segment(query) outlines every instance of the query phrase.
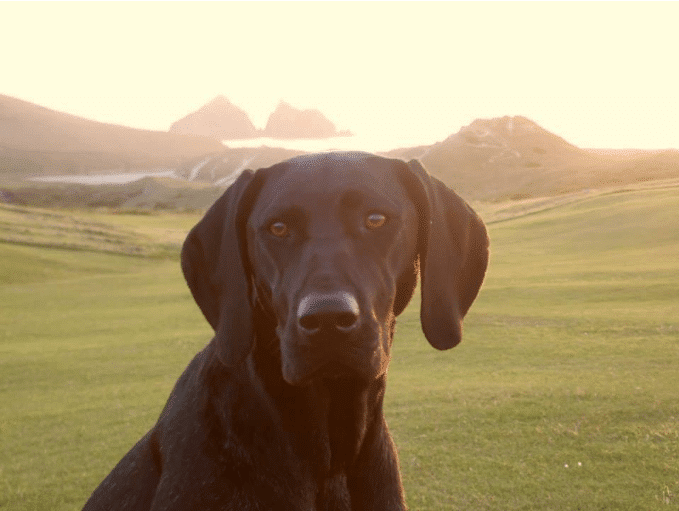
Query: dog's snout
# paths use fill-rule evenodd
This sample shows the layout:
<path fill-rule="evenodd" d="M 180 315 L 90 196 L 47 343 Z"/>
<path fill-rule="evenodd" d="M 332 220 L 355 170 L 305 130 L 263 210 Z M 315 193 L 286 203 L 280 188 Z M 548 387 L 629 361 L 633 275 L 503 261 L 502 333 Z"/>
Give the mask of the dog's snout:
<path fill-rule="evenodd" d="M 306 296 L 300 301 L 297 311 L 297 318 L 300 329 L 309 335 L 323 331 L 337 331 L 348 334 L 358 326 L 360 310 L 356 298 L 348 292 L 338 292 L 326 294 L 312 293 Z"/>

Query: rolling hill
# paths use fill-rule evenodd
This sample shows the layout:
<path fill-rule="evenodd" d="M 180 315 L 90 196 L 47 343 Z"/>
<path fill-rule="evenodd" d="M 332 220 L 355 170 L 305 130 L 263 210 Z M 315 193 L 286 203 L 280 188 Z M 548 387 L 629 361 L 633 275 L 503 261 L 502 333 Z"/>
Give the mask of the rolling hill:
<path fill-rule="evenodd" d="M 558 195 L 589 189 L 625 185 L 662 179 L 679 178 L 679 150 L 654 151 L 634 150 L 591 150 L 578 148 L 526 118 L 507 117 L 477 120 L 441 142 L 428 146 L 391 151 L 387 154 L 397 157 L 414 157 L 420 159 L 428 170 L 465 197 L 477 200 L 499 201 Z"/>
<path fill-rule="evenodd" d="M 147 131 L 100 123 L 58 112 L 6 96 L 0 96 L 0 178 L 7 184 L 0 185 L 0 201 L 29 205 L 87 207 L 97 204 L 124 204 L 130 207 L 156 207 L 153 190 L 157 191 L 157 204 L 161 209 L 172 208 L 174 195 L 182 198 L 177 204 L 183 209 L 202 208 L 218 191 L 204 189 L 197 194 L 194 184 L 225 187 L 245 168 L 261 168 L 304 152 L 273 147 L 229 148 L 210 138 L 174 133 Z M 419 158 L 428 170 L 468 200 L 494 202 L 571 194 L 585 190 L 617 187 L 658 180 L 679 179 L 679 151 L 581 149 L 524 117 L 506 117 L 490 119 L 479 119 L 434 145 L 395 149 L 382 154 L 405 159 Z M 144 187 L 133 185 L 120 187 L 68 189 L 68 185 L 25 184 L 25 177 L 38 175 L 79 174 L 157 169 L 171 169 L 177 181 L 173 183 L 147 179 Z M 186 198 L 199 196 L 194 205 Z M 133 200 L 124 200 L 127 192 Z M 107 198 L 109 191 L 116 197 Z M 141 202 L 134 198 L 144 196 Z"/>
<path fill-rule="evenodd" d="M 399 449 L 409 507 L 423 511 L 460 509 L 572 511 L 574 503 L 584 510 L 671 509 L 679 492 L 679 423 L 677 320 L 679 188 L 638 185 L 626 193 L 593 193 L 569 204 L 488 224 L 493 247 L 488 277 L 466 320 L 463 344 L 446 354 L 432 349 L 422 336 L 417 295 L 399 319 L 385 406 Z M 177 259 L 183 237 L 200 216 L 196 214 L 130 215 L 87 211 L 61 212 L 0 205 L 0 235 L 16 241 L 0 244 L 0 314 L 3 320 L 3 383 L 0 394 L 3 411 L 3 510 L 77 510 L 119 458 L 156 420 L 178 374 L 212 334 L 186 288 Z"/>
<path fill-rule="evenodd" d="M 218 141 L 200 137 L 155 131 L 149 131 L 102 123 L 55 111 L 11 97 L 0 95 L 0 175 L 84 173 L 94 170 L 113 169 L 143 169 L 157 167 L 173 167 L 183 160 L 194 156 L 223 150 L 223 146 Z"/>

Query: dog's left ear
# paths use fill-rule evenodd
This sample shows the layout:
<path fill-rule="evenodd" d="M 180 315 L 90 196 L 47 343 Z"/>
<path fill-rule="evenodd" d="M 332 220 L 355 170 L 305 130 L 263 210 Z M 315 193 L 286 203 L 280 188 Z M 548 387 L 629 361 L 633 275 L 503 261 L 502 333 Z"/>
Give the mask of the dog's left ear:
<path fill-rule="evenodd" d="M 239 215 L 249 199 L 254 200 L 247 192 L 251 187 L 255 173 L 245 169 L 238 178 L 210 208 L 188 235 L 183 245 L 181 256 L 181 265 L 185 278 L 194 298 L 207 320 L 215 331 L 217 340 L 217 354 L 225 365 L 232 367 L 241 362 L 250 351 L 253 341 L 253 313 L 249 297 L 249 283 L 241 257 L 242 234 L 239 225 Z"/>
<path fill-rule="evenodd" d="M 419 161 L 412 160 L 407 163 L 408 170 L 405 185 L 417 208 L 419 217 L 418 242 L 421 282 L 421 321 L 424 334 L 431 345 L 440 350 L 451 349 L 462 340 L 462 320 L 476 297 L 484 279 L 489 257 L 489 240 L 484 223 L 466 202 L 423 168 Z"/>

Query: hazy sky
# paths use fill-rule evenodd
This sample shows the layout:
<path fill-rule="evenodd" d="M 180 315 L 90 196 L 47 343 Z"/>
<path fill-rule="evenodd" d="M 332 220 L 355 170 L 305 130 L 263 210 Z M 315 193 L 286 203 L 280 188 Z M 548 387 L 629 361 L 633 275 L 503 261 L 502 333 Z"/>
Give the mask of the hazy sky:
<path fill-rule="evenodd" d="M 148 129 L 167 130 L 172 123 L 221 93 L 248 113 L 256 126 L 262 127 L 281 98 L 299 108 L 318 108 L 341 129 L 349 129 L 364 137 L 380 135 L 419 142 L 441 140 L 477 118 L 523 115 L 581 147 L 679 148 L 679 3 L 654 3 L 508 3 L 184 3 L 0 3 L 0 93 L 95 120 Z"/>

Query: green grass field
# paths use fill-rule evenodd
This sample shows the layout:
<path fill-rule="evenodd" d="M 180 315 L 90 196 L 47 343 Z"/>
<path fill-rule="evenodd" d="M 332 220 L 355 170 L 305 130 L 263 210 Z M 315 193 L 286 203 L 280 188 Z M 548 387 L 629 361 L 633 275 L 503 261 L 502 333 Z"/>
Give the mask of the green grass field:
<path fill-rule="evenodd" d="M 668 186 L 591 195 L 522 210 L 512 219 L 504 206 L 479 205 L 483 217 L 504 219 L 489 224 L 493 251 L 487 281 L 465 322 L 464 343 L 450 352 L 435 352 L 424 339 L 419 326 L 417 297 L 400 319 L 390 371 L 386 413 L 399 450 L 408 503 L 411 510 L 649 510 L 679 508 L 679 214 L 679 187 Z M 133 443 L 154 423 L 178 375 L 211 334 L 183 281 L 177 255 L 182 237 L 198 217 L 194 215 L 122 215 L 0 208 L 0 276 L 0 510 L 79 510 L 89 494 Z"/>

